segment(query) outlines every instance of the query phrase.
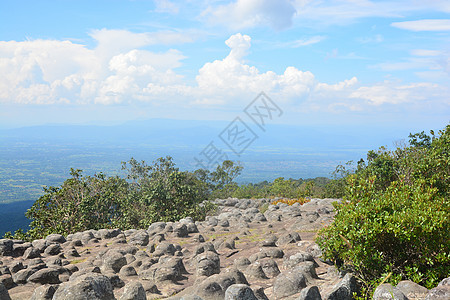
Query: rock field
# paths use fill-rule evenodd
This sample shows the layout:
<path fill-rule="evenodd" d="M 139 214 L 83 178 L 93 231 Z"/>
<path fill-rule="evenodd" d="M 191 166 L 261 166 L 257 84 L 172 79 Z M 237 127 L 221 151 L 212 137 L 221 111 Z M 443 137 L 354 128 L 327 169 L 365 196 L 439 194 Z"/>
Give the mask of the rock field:
<path fill-rule="evenodd" d="M 303 205 L 295 204 L 291 206 L 284 204 L 270 205 L 263 215 L 259 208 L 270 200 L 227 199 L 215 201 L 218 207 L 217 215 L 208 217 L 204 222 L 194 222 L 189 218 L 167 223 L 159 222 L 153 224 L 146 230 L 123 230 L 111 229 L 91 230 L 64 236 L 53 234 L 43 239 L 30 242 L 0 239 L 0 300 L 44 299 L 65 300 L 111 300 L 174 299 L 195 300 L 233 299 L 240 300 L 285 299 L 308 300 L 326 299 L 331 300 L 352 299 L 352 293 L 358 289 L 355 277 L 351 274 L 341 274 L 332 264 L 321 259 L 321 252 L 314 240 L 317 230 L 332 222 L 334 214 L 332 203 L 336 199 L 314 199 Z M 373 299 L 425 299 L 429 300 L 450 299 L 450 278 L 446 278 L 436 288 L 429 290 L 410 281 L 402 281 L 395 287 L 389 284 L 384 284 L 377 288 Z"/>

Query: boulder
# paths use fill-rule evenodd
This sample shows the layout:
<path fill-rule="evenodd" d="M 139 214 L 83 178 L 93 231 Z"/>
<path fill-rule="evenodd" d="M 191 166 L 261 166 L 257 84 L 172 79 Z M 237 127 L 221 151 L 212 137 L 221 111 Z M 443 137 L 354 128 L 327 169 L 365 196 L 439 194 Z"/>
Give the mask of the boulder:
<path fill-rule="evenodd" d="M 335 285 L 325 298 L 327 300 L 352 300 L 353 298 L 353 294 L 354 292 L 358 292 L 358 288 L 357 286 L 356 279 L 351 273 L 347 273 L 342 280 Z"/>
<path fill-rule="evenodd" d="M 258 300 L 254 294 L 253 290 L 247 285 L 243 284 L 233 284 L 226 289 L 225 296 L 225 300 Z"/>
<path fill-rule="evenodd" d="M 149 242 L 149 236 L 146 230 L 138 230 L 129 236 L 128 241 L 129 244 L 134 245 L 143 246 L 147 246 Z"/>
<path fill-rule="evenodd" d="M 118 273 L 122 267 L 126 265 L 127 263 L 125 256 L 123 254 L 116 250 L 109 250 L 108 252 L 103 255 L 102 263 L 103 261 L 102 269 L 107 272 L 110 271 L 115 272 L 113 273 Z"/>
<path fill-rule="evenodd" d="M 430 290 L 425 299 L 428 300 L 446 300 L 450 299 L 450 285 L 446 284 L 447 285 L 439 285 L 436 287 Z"/>
<path fill-rule="evenodd" d="M 125 285 L 125 287 L 122 295 L 119 300 L 145 300 L 147 299 L 145 290 L 143 286 L 140 282 L 136 281 L 134 281 Z"/>
<path fill-rule="evenodd" d="M 306 279 L 302 273 L 295 272 L 295 270 L 289 270 L 291 271 L 282 272 L 277 276 L 273 285 L 273 294 L 275 297 L 277 299 L 290 296 L 299 292 L 306 287 Z"/>
<path fill-rule="evenodd" d="M 57 234 L 49 234 L 45 239 L 46 243 L 49 244 L 56 243 L 61 244 L 66 242 L 66 240 L 63 235 Z"/>
<path fill-rule="evenodd" d="M 409 299 L 425 299 L 425 298 L 428 293 L 428 289 L 412 281 L 408 280 L 403 280 L 398 283 L 396 287 Z"/>
<path fill-rule="evenodd" d="M 45 268 L 40 270 L 39 270 L 31 275 L 28 279 L 28 282 L 30 282 L 42 284 L 56 284 L 60 283 L 59 276 L 59 272 L 57 269 L 51 268 Z"/>
<path fill-rule="evenodd" d="M 107 277 L 103 275 L 91 273 L 92 274 L 86 274 L 80 277 L 73 281 L 69 281 L 61 284 L 53 296 L 53 300 L 115 300 L 111 283 Z"/>
<path fill-rule="evenodd" d="M 408 300 L 408 298 L 403 294 L 401 290 L 395 287 L 388 283 L 386 283 L 380 285 L 376 288 L 372 299 L 375 300 Z"/>
<path fill-rule="evenodd" d="M 1 282 L 0 284 L 0 299 L 3 300 L 11 300 L 10 296 L 7 289 L 6 288 Z"/>
<path fill-rule="evenodd" d="M 211 251 L 206 251 L 206 252 L 198 256 L 197 257 L 197 268 L 196 270 L 197 276 L 210 276 L 214 274 L 218 274 L 220 271 L 220 260 L 219 256 L 215 253 Z"/>
<path fill-rule="evenodd" d="M 12 255 L 13 247 L 14 244 L 12 240 L 8 239 L 0 239 L 0 256 L 8 256 Z"/>
<path fill-rule="evenodd" d="M 52 300 L 54 294 L 59 286 L 57 285 L 44 285 L 37 287 L 34 291 L 30 300 Z"/>
<path fill-rule="evenodd" d="M 299 297 L 295 300 L 322 300 L 319 290 L 317 286 L 308 286 L 301 291 Z"/>

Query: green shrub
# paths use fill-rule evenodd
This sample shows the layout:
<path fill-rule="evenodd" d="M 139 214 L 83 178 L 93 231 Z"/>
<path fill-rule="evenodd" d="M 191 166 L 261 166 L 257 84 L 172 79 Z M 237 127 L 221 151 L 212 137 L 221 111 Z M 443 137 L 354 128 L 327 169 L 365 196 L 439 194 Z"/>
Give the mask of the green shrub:
<path fill-rule="evenodd" d="M 319 232 L 317 242 L 323 250 L 324 257 L 333 260 L 341 268 L 350 270 L 359 276 L 365 287 L 366 297 L 370 297 L 373 288 L 388 276 L 387 282 L 395 283 L 402 279 L 410 279 L 429 288 L 436 286 L 439 281 L 450 275 L 450 203 L 449 199 L 450 133 L 450 125 L 445 130 L 440 132 L 440 136 L 433 136 L 430 143 L 413 143 L 408 147 L 400 148 L 392 152 L 382 149 L 378 152 L 369 152 L 367 166 L 360 163 L 354 175 L 347 176 L 347 194 L 342 203 L 336 205 L 337 214 L 332 224 Z"/>

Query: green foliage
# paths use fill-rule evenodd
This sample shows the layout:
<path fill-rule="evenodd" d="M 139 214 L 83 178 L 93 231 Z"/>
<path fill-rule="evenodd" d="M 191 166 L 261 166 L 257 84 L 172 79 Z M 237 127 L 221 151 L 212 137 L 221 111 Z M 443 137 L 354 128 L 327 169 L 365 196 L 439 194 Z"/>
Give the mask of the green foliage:
<path fill-rule="evenodd" d="M 365 285 L 366 297 L 370 297 L 373 288 L 386 277 L 388 282 L 395 283 L 402 279 L 410 279 L 429 288 L 436 286 L 438 282 L 450 274 L 450 220 L 449 216 L 450 210 L 449 192 L 450 184 L 450 124 L 437 136 L 431 136 L 429 145 L 423 133 L 419 136 L 421 140 L 413 139 L 409 147 L 399 148 L 392 152 L 382 148 L 378 151 L 369 151 L 366 163 L 360 162 L 355 173 L 347 176 L 347 193 L 342 204 L 336 204 L 337 214 L 332 224 L 320 231 L 317 240 L 323 251 L 324 257 L 333 260 L 342 268 L 351 270 L 357 274 Z"/>
<path fill-rule="evenodd" d="M 189 216 L 197 220 L 204 218 L 214 207 L 210 202 L 202 203 L 207 197 L 207 186 L 194 173 L 180 171 L 173 162 L 171 157 L 159 158 L 150 166 L 143 161 L 139 162 L 133 158 L 127 163 L 122 163 L 122 168 L 127 171 L 127 179 L 118 177 L 108 177 L 101 173 L 93 176 L 83 176 L 81 170 L 71 170 L 72 177 L 68 179 L 59 187 L 49 187 L 44 189 L 45 194 L 39 198 L 27 212 L 26 216 L 31 220 L 30 229 L 25 233 L 19 229 L 13 237 L 27 240 L 40 238 L 52 233 L 67 234 L 88 229 L 115 228 L 127 229 L 132 228 L 145 228 L 155 221 L 174 221 Z"/>

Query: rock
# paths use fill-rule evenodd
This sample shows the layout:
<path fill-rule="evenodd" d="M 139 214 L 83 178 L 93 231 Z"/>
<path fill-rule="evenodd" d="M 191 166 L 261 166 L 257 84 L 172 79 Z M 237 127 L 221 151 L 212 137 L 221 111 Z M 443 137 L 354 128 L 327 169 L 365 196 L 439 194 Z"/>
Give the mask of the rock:
<path fill-rule="evenodd" d="M 273 294 L 275 297 L 277 299 L 295 294 L 299 292 L 306 287 L 306 279 L 302 273 L 298 273 L 292 270 L 291 271 L 283 272 L 277 276 L 273 285 Z"/>
<path fill-rule="evenodd" d="M 301 240 L 301 239 L 298 233 L 296 232 L 292 232 L 294 233 L 289 233 L 280 237 L 277 242 L 277 245 L 280 246 L 285 245 L 291 243 L 295 243 Z"/>
<path fill-rule="evenodd" d="M 16 257 L 23 256 L 24 252 L 29 248 L 31 247 L 31 243 L 27 242 L 28 243 L 22 243 L 20 244 L 14 243 L 12 253 L 13 256 Z"/>
<path fill-rule="evenodd" d="M 46 243 L 49 244 L 56 243 L 61 244 L 67 241 L 66 240 L 63 235 L 57 234 L 49 234 L 45 239 Z"/>
<path fill-rule="evenodd" d="M 408 280 L 403 280 L 398 283 L 396 287 L 409 299 L 425 299 L 425 298 L 428 293 L 428 289 L 412 281 Z"/>
<path fill-rule="evenodd" d="M 203 254 L 199 255 L 197 258 L 197 268 L 196 270 L 197 276 L 210 276 L 214 274 L 218 274 L 220 271 L 220 260 L 219 256 L 215 253 L 211 251 L 208 251 Z"/>
<path fill-rule="evenodd" d="M 56 269 L 50 268 L 46 268 L 38 271 L 32 274 L 28 279 L 29 282 L 37 283 L 42 284 L 56 284 L 60 283 L 59 276 L 59 271 Z"/>
<path fill-rule="evenodd" d="M 103 259 L 102 258 L 103 263 L 102 267 L 104 271 L 111 271 L 115 273 L 118 273 L 122 267 L 126 265 L 127 263 L 125 256 L 121 253 L 116 250 L 111 250 L 104 254 Z"/>
<path fill-rule="evenodd" d="M 6 288 L 1 282 L 0 284 L 0 299 L 3 300 L 11 300 L 10 296 L 7 289 Z"/>
<path fill-rule="evenodd" d="M 44 251 L 44 253 L 48 255 L 59 255 L 57 254 L 61 253 L 62 248 L 60 244 L 50 244 Z"/>
<path fill-rule="evenodd" d="M 284 257 L 284 253 L 283 250 L 276 248 L 268 248 L 261 253 L 264 255 L 266 256 L 264 257 L 277 258 L 282 258 Z"/>
<path fill-rule="evenodd" d="M 327 300 L 350 300 L 354 297 L 352 296 L 354 292 L 358 292 L 358 288 L 357 286 L 355 277 L 350 273 L 347 273 L 341 281 L 334 286 L 332 290 L 325 298 Z"/>
<path fill-rule="evenodd" d="M 187 226 L 184 224 L 178 224 L 174 227 L 173 232 L 174 236 L 179 237 L 187 237 L 189 232 L 188 231 Z"/>
<path fill-rule="evenodd" d="M 105 274 L 104 274 L 109 280 L 113 288 L 121 288 L 125 285 L 124 281 L 116 274 L 109 273 Z"/>
<path fill-rule="evenodd" d="M 2 284 L 8 289 L 12 288 L 14 284 L 14 282 L 11 275 L 9 274 L 3 274 L 5 275 L 0 275 L 0 283 Z"/>
<path fill-rule="evenodd" d="M 153 254 L 153 256 L 171 255 L 173 256 L 176 250 L 174 245 L 170 243 L 166 242 L 161 242 L 156 248 Z"/>
<path fill-rule="evenodd" d="M 438 286 L 430 290 L 425 299 L 426 300 L 446 300 L 450 299 L 450 285 L 438 285 Z"/>
<path fill-rule="evenodd" d="M 243 284 L 233 284 L 226 289 L 225 296 L 225 300 L 258 300 L 254 294 L 254 293 L 251 288 L 247 285 Z"/>
<path fill-rule="evenodd" d="M 39 249 L 32 247 L 30 247 L 26 249 L 23 255 L 23 258 L 26 259 L 31 259 L 40 257 L 40 255 L 41 251 Z"/>
<path fill-rule="evenodd" d="M 61 284 L 58 289 L 53 296 L 53 300 L 115 300 L 111 283 L 107 277 L 103 275 L 95 274 L 92 273 L 81 276 L 73 281 L 66 282 Z"/>
<path fill-rule="evenodd" d="M 235 259 L 234 262 L 234 266 L 241 271 L 246 269 L 248 265 L 252 264 L 251 263 L 250 260 L 246 257 L 240 257 L 242 258 Z"/>
<path fill-rule="evenodd" d="M 300 293 L 299 297 L 295 300 L 322 300 L 319 290 L 317 286 L 311 286 L 304 288 Z"/>
<path fill-rule="evenodd" d="M 163 260 L 153 265 L 149 269 L 145 271 L 140 274 L 140 278 L 144 280 L 150 280 L 156 282 L 170 281 L 175 282 L 181 279 L 182 274 L 187 273 L 181 258 L 173 257 L 168 257 L 168 260 Z"/>
<path fill-rule="evenodd" d="M 117 237 L 121 232 L 121 230 L 119 229 L 100 229 L 99 231 L 98 229 L 98 234 L 101 239 L 109 239 Z"/>
<path fill-rule="evenodd" d="M 143 286 L 140 282 L 136 281 L 134 281 L 125 285 L 125 287 L 122 295 L 119 300 L 147 300 L 146 293 Z"/>
<path fill-rule="evenodd" d="M 265 293 L 264 294 L 264 289 L 263 287 L 253 286 L 252 289 L 256 298 L 259 300 L 269 300 Z"/>
<path fill-rule="evenodd" d="M 386 283 L 380 285 L 376 288 L 372 299 L 375 300 L 408 300 L 408 299 L 401 291 L 401 290 L 395 287 L 388 283 Z"/>
<path fill-rule="evenodd" d="M 47 246 L 47 244 L 45 240 L 43 239 L 40 239 L 32 241 L 32 247 L 33 247 L 39 250 L 41 253 L 44 252 L 44 251 Z"/>
<path fill-rule="evenodd" d="M 44 285 L 37 287 L 34 291 L 32 296 L 30 300 L 50 300 L 53 298 L 54 294 L 59 286 L 57 285 Z"/>
<path fill-rule="evenodd" d="M 289 259 L 284 262 L 284 266 L 287 268 L 293 268 L 302 262 L 309 261 L 313 262 L 316 268 L 318 265 L 315 261 L 312 255 L 308 253 L 304 252 L 299 252 L 295 254 L 290 256 Z"/>
<path fill-rule="evenodd" d="M 264 259 L 259 261 L 261 265 L 263 271 L 265 275 L 269 278 L 273 278 L 279 275 L 280 273 L 280 271 L 276 262 L 272 259 Z"/>
<path fill-rule="evenodd" d="M 295 271 L 303 274 L 304 275 L 307 282 L 308 283 L 313 283 L 315 279 L 319 279 L 319 278 L 316 272 L 314 263 L 309 261 L 304 261 L 306 262 L 301 262 L 299 265 L 294 268 Z"/>
<path fill-rule="evenodd" d="M 259 261 L 256 261 L 247 267 L 245 271 L 246 276 L 247 276 L 253 279 L 268 279 L 268 276 L 265 274 Z"/>
<path fill-rule="evenodd" d="M 14 274 L 23 269 L 25 269 L 25 267 L 21 261 L 14 261 L 12 264 L 8 265 L 10 273 Z"/>
<path fill-rule="evenodd" d="M 0 239 L 0 256 L 8 256 L 12 255 L 13 247 L 13 241 L 9 239 Z"/>
<path fill-rule="evenodd" d="M 149 241 L 149 236 L 146 230 L 139 230 L 130 235 L 128 239 L 129 244 L 133 245 L 146 246 L 148 245 Z"/>
<path fill-rule="evenodd" d="M 12 276 L 14 283 L 19 284 L 25 284 L 30 276 L 38 270 L 35 269 L 25 269 L 19 271 Z"/>
<path fill-rule="evenodd" d="M 166 223 L 164 222 L 155 222 L 150 225 L 148 229 L 148 232 L 153 233 L 158 233 L 165 229 L 166 225 Z"/>
<path fill-rule="evenodd" d="M 126 265 L 121 268 L 119 274 L 122 276 L 133 276 L 137 275 L 136 269 L 132 266 Z"/>
<path fill-rule="evenodd" d="M 261 246 L 266 247 L 275 247 L 278 239 L 275 235 L 271 234 L 269 234 L 261 244 Z"/>
<path fill-rule="evenodd" d="M 437 285 L 440 286 L 450 286 L 450 277 L 448 277 L 444 279 Z"/>

